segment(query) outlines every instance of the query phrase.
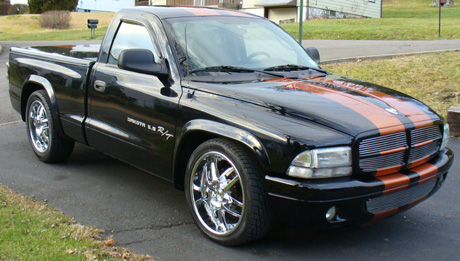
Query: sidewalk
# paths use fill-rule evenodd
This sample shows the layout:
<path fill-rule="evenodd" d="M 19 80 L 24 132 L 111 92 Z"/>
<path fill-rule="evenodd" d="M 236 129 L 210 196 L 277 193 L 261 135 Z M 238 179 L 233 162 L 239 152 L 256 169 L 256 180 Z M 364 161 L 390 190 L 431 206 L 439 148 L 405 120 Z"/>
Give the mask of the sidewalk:
<path fill-rule="evenodd" d="M 322 63 L 335 62 L 341 62 L 352 61 L 358 59 L 375 59 L 390 58 L 395 56 L 413 54 L 435 52 L 451 50 L 460 50 L 460 40 L 422 40 L 412 41 L 390 40 L 303 40 L 303 47 L 316 47 L 320 51 Z"/>

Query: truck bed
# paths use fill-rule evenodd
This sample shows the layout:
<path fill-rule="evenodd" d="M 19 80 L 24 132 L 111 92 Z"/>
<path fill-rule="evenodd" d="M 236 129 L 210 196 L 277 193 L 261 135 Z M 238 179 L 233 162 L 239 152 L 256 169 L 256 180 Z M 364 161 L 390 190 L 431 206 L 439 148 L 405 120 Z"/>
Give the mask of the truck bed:
<path fill-rule="evenodd" d="M 100 45 L 65 45 L 61 46 L 45 46 L 33 47 L 11 48 L 10 53 L 10 74 L 9 78 L 10 82 L 10 94 L 12 105 L 19 113 L 28 101 L 22 99 L 22 95 L 34 90 L 34 82 L 43 86 L 49 86 L 46 92 L 53 92 L 55 100 L 50 101 L 55 105 L 55 109 L 59 108 L 57 118 L 59 119 L 66 136 L 81 142 L 85 141 L 82 129 L 82 124 L 86 116 L 86 111 L 85 102 L 87 90 L 87 84 L 89 73 L 97 58 Z M 25 82 L 30 82 L 30 84 L 23 86 Z"/>

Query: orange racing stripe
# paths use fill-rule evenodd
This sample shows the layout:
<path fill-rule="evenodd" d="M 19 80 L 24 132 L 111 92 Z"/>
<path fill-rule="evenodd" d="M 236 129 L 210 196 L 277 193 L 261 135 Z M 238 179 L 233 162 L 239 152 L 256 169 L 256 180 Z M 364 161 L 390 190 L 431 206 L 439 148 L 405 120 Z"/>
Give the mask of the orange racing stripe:
<path fill-rule="evenodd" d="M 422 181 L 435 177 L 439 171 L 439 170 L 435 165 L 428 163 L 424 164 L 424 165 L 411 169 L 411 171 L 418 173 L 420 177 L 420 181 Z"/>
<path fill-rule="evenodd" d="M 388 194 L 408 188 L 408 186 L 410 182 L 410 178 L 406 175 L 398 173 L 395 174 L 379 177 L 377 179 L 383 182 L 385 186 L 384 195 Z"/>
<path fill-rule="evenodd" d="M 364 86 L 356 84 L 338 80 L 315 77 L 316 78 L 310 78 L 316 81 L 325 83 L 333 85 L 350 90 L 363 94 L 367 96 L 375 98 L 384 102 L 394 108 L 408 117 L 414 124 L 416 128 L 424 127 L 433 125 L 433 121 L 430 116 L 420 109 L 413 105 L 401 99 L 383 92 Z"/>
<path fill-rule="evenodd" d="M 373 123 L 378 129 L 381 135 L 383 135 L 405 130 L 403 123 L 394 115 L 388 112 L 384 109 L 362 98 L 337 90 L 306 82 L 283 78 L 276 79 L 266 79 L 266 81 L 276 82 L 284 85 L 285 88 L 302 90 L 308 92 L 320 95 L 325 98 L 332 100 L 354 111 L 363 116 Z"/>
<path fill-rule="evenodd" d="M 395 173 L 401 170 L 402 166 L 403 165 L 399 165 L 395 166 L 385 168 L 379 169 L 378 169 L 374 175 L 374 176 L 378 177 L 390 174 Z"/>

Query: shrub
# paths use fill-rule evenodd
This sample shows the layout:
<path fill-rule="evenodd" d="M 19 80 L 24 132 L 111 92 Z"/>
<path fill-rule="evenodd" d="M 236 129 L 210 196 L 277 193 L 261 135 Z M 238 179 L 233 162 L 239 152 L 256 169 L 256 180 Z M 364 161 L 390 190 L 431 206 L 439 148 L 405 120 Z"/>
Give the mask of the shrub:
<path fill-rule="evenodd" d="M 42 28 L 64 29 L 66 29 L 70 28 L 70 19 L 71 19 L 69 11 L 48 11 L 42 14 L 41 14 L 39 19 L 39 23 Z"/>
<path fill-rule="evenodd" d="M 8 15 L 8 11 L 11 6 L 11 4 L 9 3 L 0 3 L 0 16 Z"/>
<path fill-rule="evenodd" d="M 24 4 L 15 4 L 11 6 L 8 11 L 8 15 L 23 14 L 27 14 L 29 13 L 29 9 L 28 5 Z"/>
<path fill-rule="evenodd" d="M 30 11 L 32 13 L 43 13 L 47 11 L 56 10 L 64 10 L 71 11 L 75 10 L 76 7 L 78 3 L 78 0 L 28 0 Z"/>

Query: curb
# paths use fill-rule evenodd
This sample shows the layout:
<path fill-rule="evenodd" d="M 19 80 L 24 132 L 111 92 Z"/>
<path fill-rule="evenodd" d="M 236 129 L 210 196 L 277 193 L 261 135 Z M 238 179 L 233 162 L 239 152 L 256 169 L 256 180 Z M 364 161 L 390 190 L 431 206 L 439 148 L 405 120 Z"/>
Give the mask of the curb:
<path fill-rule="evenodd" d="M 404 53 L 398 54 L 387 54 L 377 55 L 358 57 L 352 57 L 336 59 L 329 60 L 323 61 L 319 64 L 329 64 L 338 63 L 355 62 L 359 62 L 365 60 L 374 60 L 389 59 L 402 56 L 409 56 L 425 54 L 438 53 L 454 51 L 460 51 L 460 49 L 444 49 L 442 50 L 427 51 L 421 52 Z"/>

